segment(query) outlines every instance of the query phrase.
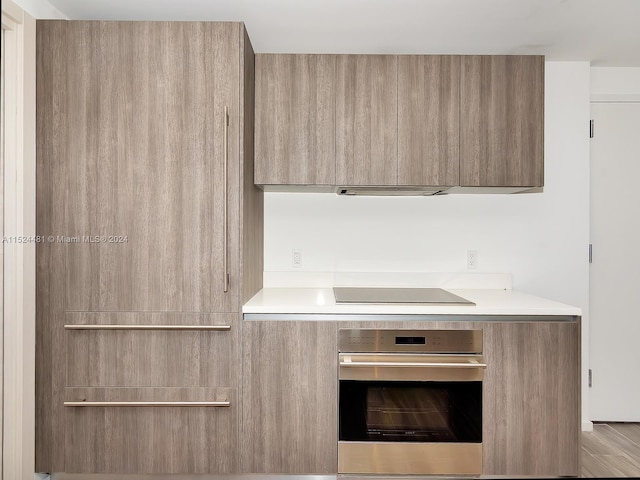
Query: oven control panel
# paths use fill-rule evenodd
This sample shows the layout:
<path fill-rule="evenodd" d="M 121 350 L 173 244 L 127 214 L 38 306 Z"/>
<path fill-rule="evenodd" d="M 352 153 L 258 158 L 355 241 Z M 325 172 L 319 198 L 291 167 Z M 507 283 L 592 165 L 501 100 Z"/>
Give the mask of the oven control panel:
<path fill-rule="evenodd" d="M 403 330 L 381 329 L 340 329 L 338 340 L 339 351 L 353 353 L 400 353 L 404 352 L 411 353 L 482 353 L 482 330 Z"/>

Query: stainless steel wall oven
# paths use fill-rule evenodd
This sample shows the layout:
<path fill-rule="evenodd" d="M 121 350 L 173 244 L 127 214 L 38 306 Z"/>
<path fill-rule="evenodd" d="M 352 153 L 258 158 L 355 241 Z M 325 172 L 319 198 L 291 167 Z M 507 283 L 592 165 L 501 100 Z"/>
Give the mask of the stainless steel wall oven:
<path fill-rule="evenodd" d="M 341 329 L 339 333 L 339 424 L 338 473 L 429 474 L 482 474 L 482 384 L 485 366 L 482 354 L 482 330 L 397 330 Z"/>

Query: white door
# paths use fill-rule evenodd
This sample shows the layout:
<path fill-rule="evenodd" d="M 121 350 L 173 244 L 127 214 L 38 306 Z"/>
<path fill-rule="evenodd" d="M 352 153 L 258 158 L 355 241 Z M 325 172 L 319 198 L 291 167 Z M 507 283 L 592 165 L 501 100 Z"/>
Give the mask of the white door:
<path fill-rule="evenodd" d="M 590 213 L 591 229 L 590 236 L 593 247 L 592 263 L 590 269 L 590 368 L 592 372 L 592 386 L 590 390 L 590 416 L 592 421 L 640 421 L 640 161 L 640 103 L 591 103 L 591 110 L 594 121 L 594 136 L 591 140 L 591 200 Z"/>

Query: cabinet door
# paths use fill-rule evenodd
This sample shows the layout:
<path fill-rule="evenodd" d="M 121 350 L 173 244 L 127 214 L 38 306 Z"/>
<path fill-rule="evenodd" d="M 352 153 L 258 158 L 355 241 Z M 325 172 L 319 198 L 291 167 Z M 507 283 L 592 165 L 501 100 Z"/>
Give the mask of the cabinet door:
<path fill-rule="evenodd" d="M 398 56 L 398 185 L 419 185 L 448 186 L 459 185 L 459 96 L 460 56 L 417 56 Z"/>
<path fill-rule="evenodd" d="M 72 473 L 146 474 L 209 473 L 238 473 L 238 414 L 237 393 L 236 389 L 214 388 L 65 388 L 65 472 Z"/>
<path fill-rule="evenodd" d="M 462 186 L 543 186 L 544 120 L 544 56 L 466 56 L 462 58 L 461 77 L 460 162 Z"/>
<path fill-rule="evenodd" d="M 256 105 L 255 132 L 255 183 L 259 185 L 280 184 L 315 185 L 331 185 L 335 183 L 335 75 L 336 57 L 332 55 L 301 55 L 257 54 L 255 58 Z"/>
<path fill-rule="evenodd" d="M 73 465 L 94 465 L 105 454 L 78 439 L 79 457 L 65 443 L 68 432 L 63 404 L 66 386 L 157 387 L 236 386 L 239 336 L 233 323 L 238 311 L 239 165 L 239 23 L 39 21 L 37 25 L 37 230 L 51 239 L 37 248 L 36 374 L 37 416 L 36 471 L 66 471 L 65 458 Z M 123 324 L 233 325 L 230 332 L 156 332 L 70 331 L 63 326 L 76 323 Z M 123 444 L 115 454 L 133 455 L 128 464 L 141 466 L 145 456 Z M 224 258 L 232 275 L 228 293 L 224 292 Z M 198 439 L 210 435 L 209 423 L 198 423 Z M 228 175 L 225 179 L 225 132 L 228 139 Z M 88 433 L 97 414 L 92 414 L 83 428 Z M 171 429 L 180 429 L 182 420 L 171 418 Z M 110 434 L 112 425 L 107 421 L 101 433 Z M 231 119 L 226 133 L 225 106 Z M 175 430 L 161 430 L 169 438 Z M 226 357 L 216 363 L 214 354 Z M 178 440 L 188 434 L 181 430 Z"/>
<path fill-rule="evenodd" d="M 50 22 L 39 25 L 39 81 L 43 86 L 37 109 L 44 109 L 38 128 L 43 140 L 38 144 L 40 162 L 65 171 L 64 203 L 50 208 L 65 208 L 65 230 L 47 234 L 60 235 L 57 241 L 65 244 L 65 308 L 74 311 L 188 311 L 233 312 L 238 310 L 238 245 L 238 210 L 239 24 L 226 23 L 160 22 Z M 223 292 L 225 255 L 234 274 L 228 293 Z M 225 107 L 229 107 L 230 123 L 226 134 Z M 224 155 L 224 136 L 228 135 L 228 160 Z"/>
<path fill-rule="evenodd" d="M 73 312 L 65 314 L 66 386 L 105 387 L 109 386 L 128 387 L 150 387 L 154 386 L 171 387 L 238 387 L 240 375 L 239 356 L 240 338 L 238 314 L 116 312 L 112 313 Z"/>
<path fill-rule="evenodd" d="M 484 388 L 483 474 L 491 475 L 575 476 L 579 474 L 580 446 L 580 323 L 533 323 L 489 323 L 484 328 L 484 349 L 487 366 Z"/>
<path fill-rule="evenodd" d="M 396 185 L 397 181 L 397 57 L 390 55 L 339 55 L 337 59 L 336 90 L 336 184 L 341 185 Z"/>
<path fill-rule="evenodd" d="M 250 321 L 244 323 L 243 400 L 242 464 L 244 472 L 257 473 L 318 473 L 335 474 L 337 467 L 338 420 L 337 415 L 337 327 L 335 322 L 322 322 Z"/>

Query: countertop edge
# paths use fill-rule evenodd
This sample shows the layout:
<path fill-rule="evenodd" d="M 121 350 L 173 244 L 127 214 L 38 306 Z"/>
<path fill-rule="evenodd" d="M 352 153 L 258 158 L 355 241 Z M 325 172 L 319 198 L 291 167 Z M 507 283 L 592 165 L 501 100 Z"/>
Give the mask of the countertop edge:
<path fill-rule="evenodd" d="M 497 323 L 501 322 L 518 323 L 543 322 L 566 323 L 576 322 L 581 319 L 581 315 L 532 315 L 528 314 L 494 315 L 454 314 L 450 315 L 434 314 L 356 314 L 340 313 L 336 314 L 322 313 L 244 313 L 242 318 L 246 321 L 371 321 L 400 321 L 451 322 L 492 322 Z"/>
<path fill-rule="evenodd" d="M 517 291 L 502 289 L 451 289 L 447 291 L 473 303 L 473 305 L 403 304 L 384 303 L 376 304 L 335 304 L 333 288 L 300 288 L 264 288 L 254 295 L 241 309 L 245 319 L 283 319 L 336 320 L 397 319 L 401 320 L 480 321 L 572 321 L 568 318 L 580 317 L 582 313 L 581 308 Z"/>

